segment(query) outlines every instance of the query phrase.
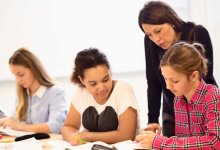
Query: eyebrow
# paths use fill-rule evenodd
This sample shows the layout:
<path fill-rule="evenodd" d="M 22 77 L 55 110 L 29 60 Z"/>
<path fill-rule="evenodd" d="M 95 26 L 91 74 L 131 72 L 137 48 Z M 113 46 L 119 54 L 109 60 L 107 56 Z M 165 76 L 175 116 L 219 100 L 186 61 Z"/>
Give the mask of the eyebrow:
<path fill-rule="evenodd" d="M 103 80 L 109 77 L 109 75 L 107 75 L 103 77 L 102 80 Z M 88 81 L 88 83 L 95 83 L 97 81 Z"/>

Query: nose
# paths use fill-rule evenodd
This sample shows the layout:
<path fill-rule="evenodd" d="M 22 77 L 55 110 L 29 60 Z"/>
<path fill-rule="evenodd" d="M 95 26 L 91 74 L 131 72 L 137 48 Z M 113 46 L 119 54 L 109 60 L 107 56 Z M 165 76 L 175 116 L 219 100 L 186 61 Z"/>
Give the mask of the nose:
<path fill-rule="evenodd" d="M 100 83 L 99 85 L 98 83 L 98 91 L 103 91 L 104 89 L 104 84 Z"/>
<path fill-rule="evenodd" d="M 16 76 L 16 81 L 18 84 L 21 83 L 21 78 L 17 77 Z"/>
<path fill-rule="evenodd" d="M 152 35 L 152 36 L 151 40 L 158 45 L 160 44 L 160 40 L 161 38 L 157 35 Z"/>
<path fill-rule="evenodd" d="M 170 90 L 174 87 L 173 86 L 171 82 L 167 81 L 166 82 L 166 88 Z"/>

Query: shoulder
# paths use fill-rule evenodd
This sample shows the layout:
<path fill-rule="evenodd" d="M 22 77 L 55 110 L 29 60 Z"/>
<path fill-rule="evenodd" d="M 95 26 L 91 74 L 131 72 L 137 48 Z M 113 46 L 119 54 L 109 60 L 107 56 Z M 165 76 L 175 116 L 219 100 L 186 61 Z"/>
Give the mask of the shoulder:
<path fill-rule="evenodd" d="M 200 32 L 204 33 L 208 33 L 208 30 L 202 25 L 195 25 L 195 33 L 202 33 Z"/>
<path fill-rule="evenodd" d="M 85 100 L 92 95 L 87 91 L 85 87 L 79 86 L 78 85 L 74 87 L 74 93 L 73 91 L 72 98 L 73 100 L 77 100 L 82 99 L 80 100 Z"/>
<path fill-rule="evenodd" d="M 195 25 L 195 29 L 198 30 L 207 30 L 203 25 L 199 24 L 197 25 Z"/>
<path fill-rule="evenodd" d="M 64 91 L 63 87 L 62 87 L 59 85 L 54 85 L 52 86 L 47 88 L 47 91 L 54 92 L 63 92 Z"/>
<path fill-rule="evenodd" d="M 115 86 L 120 89 L 133 89 L 131 85 L 126 81 L 122 80 L 119 80 L 117 81 Z"/>
<path fill-rule="evenodd" d="M 74 94 L 80 95 L 84 94 L 83 95 L 88 93 L 88 92 L 85 87 L 83 87 L 78 85 L 76 86 L 75 86 L 74 90 Z"/>
<path fill-rule="evenodd" d="M 60 95 L 64 95 L 65 93 L 64 88 L 58 85 L 54 85 L 50 87 L 47 87 L 46 94 L 48 95 L 55 96 Z"/>
<path fill-rule="evenodd" d="M 218 102 L 219 104 L 220 100 L 220 90 L 219 88 L 212 84 L 204 84 L 204 93 L 203 91 L 205 98 L 206 102 L 211 102 L 211 103 L 215 102 L 214 103 Z"/>
<path fill-rule="evenodd" d="M 208 94 L 215 95 L 220 95 L 220 89 L 214 85 L 212 84 L 206 84 L 206 91 Z"/>

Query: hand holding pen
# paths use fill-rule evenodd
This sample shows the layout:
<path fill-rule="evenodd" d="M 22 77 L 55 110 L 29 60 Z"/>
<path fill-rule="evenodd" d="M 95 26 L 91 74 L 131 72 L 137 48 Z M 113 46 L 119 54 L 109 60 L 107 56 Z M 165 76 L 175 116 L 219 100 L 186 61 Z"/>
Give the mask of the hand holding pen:
<path fill-rule="evenodd" d="M 87 142 L 83 136 L 79 133 L 75 134 L 74 134 L 71 141 L 70 140 L 71 145 L 76 146 L 77 145 L 86 144 Z"/>

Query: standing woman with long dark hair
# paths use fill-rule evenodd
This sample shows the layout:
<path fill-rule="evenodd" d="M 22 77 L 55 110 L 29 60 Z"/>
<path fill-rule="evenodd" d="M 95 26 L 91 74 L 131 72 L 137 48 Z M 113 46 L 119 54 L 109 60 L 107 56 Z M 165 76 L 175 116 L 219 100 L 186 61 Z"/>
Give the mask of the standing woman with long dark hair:
<path fill-rule="evenodd" d="M 213 75 L 213 52 L 211 40 L 208 31 L 201 25 L 197 25 L 192 22 L 187 22 L 183 21 L 173 9 L 167 4 L 163 2 L 159 1 L 150 1 L 144 5 L 144 7 L 140 11 L 138 20 L 141 30 L 145 33 L 145 37 L 144 41 L 145 47 L 146 74 L 148 89 L 147 88 L 148 109 L 148 124 L 146 129 L 154 131 L 158 130 L 159 134 L 161 132 L 161 128 L 159 124 L 159 119 L 161 104 L 162 102 L 162 130 L 164 135 L 169 136 L 175 135 L 174 122 L 175 122 L 174 117 L 173 101 L 174 95 L 167 88 L 163 77 L 159 68 L 160 60 L 165 52 L 170 46 L 179 41 L 184 41 L 191 42 L 195 41 L 202 44 L 206 50 L 205 55 L 208 60 L 208 70 L 207 74 L 204 78 L 205 82 L 217 85 Z M 162 95 L 163 101 L 160 100 Z"/>

